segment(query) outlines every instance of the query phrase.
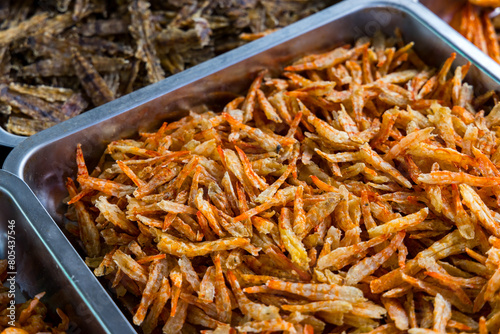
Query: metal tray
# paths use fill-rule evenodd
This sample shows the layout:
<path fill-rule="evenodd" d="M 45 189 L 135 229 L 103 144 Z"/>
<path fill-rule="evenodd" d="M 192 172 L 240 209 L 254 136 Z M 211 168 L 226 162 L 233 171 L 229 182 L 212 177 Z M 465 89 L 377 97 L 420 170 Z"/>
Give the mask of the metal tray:
<path fill-rule="evenodd" d="M 66 208 L 61 202 L 66 195 L 64 184 L 66 177 L 76 177 L 75 151 L 77 143 L 81 143 L 87 163 L 90 167 L 94 166 L 108 143 L 113 140 L 132 136 L 138 132 L 155 128 L 164 120 L 173 119 L 202 103 L 215 107 L 221 106 L 237 93 L 243 93 L 248 87 L 254 74 L 263 67 L 278 71 L 285 64 L 302 55 L 331 48 L 365 35 L 373 35 L 377 29 L 391 35 L 398 26 L 407 41 L 414 41 L 417 53 L 431 65 L 438 66 L 453 52 L 457 53 L 456 65 L 471 61 L 473 65 L 466 80 L 476 87 L 477 93 L 499 88 L 498 64 L 475 48 L 465 47 L 469 42 L 420 3 L 407 0 L 351 0 L 341 2 L 272 34 L 189 69 L 48 129 L 23 141 L 11 151 L 4 164 L 5 169 L 17 175 L 28 184 L 60 228 L 64 231 L 64 215 Z M 108 311 L 98 314 L 103 319 L 110 319 Z M 87 270 L 80 261 L 74 267 L 80 266 L 82 272 Z M 73 242 L 74 247 L 80 251 L 79 243 Z"/>
<path fill-rule="evenodd" d="M 41 292 L 47 292 L 42 300 L 49 308 L 49 313 L 55 322 L 60 321 L 54 310 L 58 307 L 70 316 L 70 327 L 67 333 L 134 333 L 117 307 L 112 302 L 92 273 L 85 265 L 81 258 L 69 243 L 30 189 L 24 182 L 14 175 L 4 170 L 0 170 L 0 258 L 8 259 L 8 238 L 9 224 L 13 225 L 15 233 L 15 239 L 9 239 L 15 242 L 14 247 L 16 261 L 16 302 L 22 302 Z M 98 315 L 103 313 L 110 315 L 110 319 L 103 319 Z"/>
<path fill-rule="evenodd" d="M 14 147 L 26 138 L 25 136 L 21 136 L 17 135 L 7 132 L 4 128 L 0 126 L 0 145 L 3 146 L 10 147 Z"/>

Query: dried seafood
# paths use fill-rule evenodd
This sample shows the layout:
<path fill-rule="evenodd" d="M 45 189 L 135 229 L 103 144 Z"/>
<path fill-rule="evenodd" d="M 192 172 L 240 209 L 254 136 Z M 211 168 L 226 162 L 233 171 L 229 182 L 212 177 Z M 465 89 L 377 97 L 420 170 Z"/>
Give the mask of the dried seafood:
<path fill-rule="evenodd" d="M 287 25 L 326 7 L 337 1 L 331 0 L 299 1 L 289 0 L 276 2 L 267 0 L 253 1 L 192 1 L 120 0 L 114 1 L 92 0 L 80 1 L 58 0 L 37 1 L 35 6 L 31 1 L 2 1 L 0 7 L 0 82 L 3 86 L 0 101 L 2 126 L 12 133 L 28 136 L 73 116 L 162 79 Z M 54 100 L 48 90 L 57 91 L 58 100 Z"/>
<path fill-rule="evenodd" d="M 500 328 L 500 214 L 500 154 L 497 128 L 500 121 L 500 104 L 495 92 L 474 97 L 472 86 L 463 80 L 471 64 L 452 68 L 455 53 L 439 69 L 429 68 L 397 32 L 391 39 L 379 34 L 324 53 L 308 55 L 285 67 L 278 77 L 264 71 L 257 74 L 248 91 L 219 110 L 194 113 L 160 127 L 157 131 L 111 142 L 93 171 L 85 162 L 86 147 L 76 146 L 76 178 L 67 178 L 68 230 L 79 238 L 95 275 L 107 279 L 116 297 L 126 305 L 132 322 L 146 333 L 161 332 L 243 333 L 247 332 L 324 333 L 497 333 Z"/>

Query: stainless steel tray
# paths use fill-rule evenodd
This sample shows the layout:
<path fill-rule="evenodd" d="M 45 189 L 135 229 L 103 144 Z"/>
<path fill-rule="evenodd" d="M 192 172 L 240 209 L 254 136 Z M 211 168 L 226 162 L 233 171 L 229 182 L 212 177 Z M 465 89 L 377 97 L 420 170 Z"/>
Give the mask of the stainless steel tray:
<path fill-rule="evenodd" d="M 27 137 L 17 135 L 7 132 L 4 128 L 0 126 L 0 146 L 13 147 L 15 146 L 25 139 Z"/>
<path fill-rule="evenodd" d="M 9 222 L 13 222 L 15 234 L 16 282 L 16 301 L 20 302 L 44 291 L 47 292 L 42 300 L 48 307 L 56 322 L 60 319 L 55 314 L 55 310 L 58 306 L 70 316 L 70 327 L 67 333 L 130 333 L 134 332 L 124 319 L 120 311 L 112 302 L 92 273 L 85 265 L 80 256 L 69 243 L 30 189 L 24 182 L 14 175 L 4 170 L 0 170 L 0 258 L 7 259 L 8 251 L 7 235 Z M 101 318 L 98 314 L 107 314 L 109 318 Z"/>
<path fill-rule="evenodd" d="M 468 82 L 474 85 L 479 92 L 498 88 L 500 83 L 499 66 L 476 48 L 461 47 L 470 43 L 420 3 L 404 0 L 348 0 L 333 6 L 270 35 L 149 86 L 48 129 L 21 142 L 8 156 L 4 164 L 5 169 L 17 175 L 29 185 L 59 227 L 63 230 L 65 207 L 61 201 L 66 195 L 64 184 L 66 177 L 76 176 L 75 151 L 77 143 L 81 142 L 87 163 L 92 167 L 110 141 L 136 134 L 139 130 L 144 131 L 158 126 L 162 120 L 173 119 L 202 102 L 211 106 L 221 105 L 236 93 L 240 93 L 247 89 L 255 72 L 263 68 L 278 70 L 286 63 L 302 55 L 326 49 L 355 39 L 364 35 L 370 35 L 379 29 L 391 35 L 398 26 L 407 41 L 414 41 L 416 50 L 430 65 L 439 66 L 453 52 L 457 53 L 456 65 L 471 61 L 473 65 L 467 77 Z M 109 311 L 98 314 L 103 319 L 110 319 Z M 81 271 L 87 270 L 82 264 Z"/>

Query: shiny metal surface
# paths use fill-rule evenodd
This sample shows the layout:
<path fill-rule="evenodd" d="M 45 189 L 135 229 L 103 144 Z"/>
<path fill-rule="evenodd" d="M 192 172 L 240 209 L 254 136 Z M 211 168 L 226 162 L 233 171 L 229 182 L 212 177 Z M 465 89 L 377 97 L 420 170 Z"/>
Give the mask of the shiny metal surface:
<path fill-rule="evenodd" d="M 4 128 L 0 127 L 0 146 L 13 147 L 15 146 L 25 139 L 27 137 L 17 135 L 7 132 Z"/>
<path fill-rule="evenodd" d="M 49 315 L 55 324 L 60 321 L 54 310 L 58 307 L 70 316 L 70 327 L 67 333 L 118 333 L 134 333 L 133 329 L 128 326 L 121 313 L 114 305 L 105 291 L 84 263 L 79 255 L 66 239 L 54 222 L 26 184 L 16 176 L 4 170 L 0 170 L 0 258 L 7 259 L 7 228 L 9 221 L 14 222 L 15 238 L 16 272 L 16 302 L 22 302 L 41 292 L 47 292 L 42 300 L 49 308 Z M 100 319 L 96 313 L 104 313 L 114 317 L 111 319 Z"/>
<path fill-rule="evenodd" d="M 398 26 L 407 41 L 414 41 L 417 53 L 431 65 L 438 66 L 453 52 L 457 53 L 456 65 L 471 61 L 473 65 L 466 79 L 480 92 L 498 88 L 500 83 L 499 66 L 476 48 L 468 47 L 470 43 L 420 3 L 407 0 L 348 0 L 333 6 L 270 35 L 149 86 L 48 129 L 23 141 L 12 150 L 4 164 L 5 169 L 17 175 L 28 184 L 60 228 L 64 231 L 64 214 L 66 209 L 62 202 L 67 193 L 64 186 L 65 178 L 76 176 L 75 151 L 77 143 L 81 143 L 87 163 L 92 168 L 108 143 L 113 140 L 133 136 L 136 132 L 156 128 L 163 120 L 173 119 L 202 103 L 212 107 L 221 106 L 236 94 L 248 88 L 254 73 L 263 68 L 278 70 L 285 64 L 302 55 L 323 50 L 348 42 L 365 35 L 372 35 L 379 29 L 391 35 Z M 68 236 L 76 249 L 81 250 L 79 244 Z M 103 319 L 109 318 L 106 312 L 101 315 Z"/>

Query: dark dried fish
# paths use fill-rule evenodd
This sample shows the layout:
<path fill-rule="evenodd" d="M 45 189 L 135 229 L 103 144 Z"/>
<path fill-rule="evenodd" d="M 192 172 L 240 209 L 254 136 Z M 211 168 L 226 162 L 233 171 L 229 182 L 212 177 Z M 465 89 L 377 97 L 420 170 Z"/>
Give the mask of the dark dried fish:
<path fill-rule="evenodd" d="M 0 87 L 0 101 L 18 109 L 22 113 L 35 119 L 56 122 L 60 122 L 69 118 L 60 112 L 60 105 L 53 103 L 49 103 L 36 97 L 13 93 L 9 92 L 8 86 L 2 84 Z"/>
<path fill-rule="evenodd" d="M 213 15 L 213 16 L 206 18 L 208 20 L 210 29 L 213 30 L 218 30 L 230 27 L 230 22 L 228 18 L 223 16 Z"/>
<path fill-rule="evenodd" d="M 114 96 L 104 80 L 94 67 L 92 63 L 84 57 L 74 48 L 72 50 L 73 58 L 72 58 L 76 73 L 81 83 L 87 94 L 93 101 L 94 105 L 98 106 L 113 100 Z"/>
<path fill-rule="evenodd" d="M 9 82 L 9 73 L 11 69 L 11 59 L 9 50 L 5 47 L 0 47 L 0 83 L 5 83 Z"/>
<path fill-rule="evenodd" d="M 128 18 L 115 18 L 117 19 L 101 20 L 94 20 L 80 26 L 78 30 L 79 33 L 84 36 L 105 36 L 125 34 L 128 33 L 129 22 Z"/>
<path fill-rule="evenodd" d="M 151 15 L 151 11 L 149 10 L 150 4 L 143 0 L 133 0 L 131 5 L 129 6 L 129 10 L 131 17 L 131 25 L 129 29 L 136 42 L 136 52 L 135 56 L 145 62 L 149 81 L 151 83 L 157 82 L 165 78 L 165 72 L 161 66 L 160 61 L 157 55 L 156 49 L 152 43 L 153 39 L 153 27 L 150 19 Z"/>
<path fill-rule="evenodd" d="M 235 48 L 251 40 L 271 32 L 332 4 L 339 0 L 279 0 L 187 0 L 120 0 L 116 1 L 92 0 L 24 0 L 16 2 L 0 0 L 0 84 L 12 87 L 5 91 L 0 103 L 2 119 L 41 111 L 39 118 L 46 119 L 53 117 L 51 109 L 57 106 L 61 117 L 66 119 L 114 98 L 126 94 Z M 44 127 L 31 125 L 24 129 L 12 123 L 8 130 L 22 135 Z M 84 62 L 75 67 L 72 52 L 73 47 L 83 57 Z M 18 122 L 29 118 L 23 115 Z M 61 94 L 60 88 L 69 90 Z"/>
<path fill-rule="evenodd" d="M 0 104 L 0 114 L 7 115 L 11 115 L 12 113 L 12 107 L 9 105 L 4 104 Z"/>
<path fill-rule="evenodd" d="M 4 46 L 8 45 L 13 42 L 30 35 L 38 31 L 45 25 L 49 18 L 49 14 L 45 12 L 41 12 L 32 16 L 31 18 L 7 29 L 0 31 L 0 46 Z"/>
<path fill-rule="evenodd" d="M 247 13 L 250 21 L 249 26 L 252 32 L 259 32 L 265 30 L 266 26 L 266 12 L 265 8 L 260 6 L 256 6 L 256 7 L 249 9 Z M 272 25 L 273 27 L 277 24 L 276 20 L 273 20 Z"/>
<path fill-rule="evenodd" d="M 67 43 L 60 39 L 51 36 L 47 34 L 37 34 L 39 35 L 27 37 L 22 45 L 23 48 L 28 49 L 32 51 L 36 57 L 48 57 L 52 58 L 69 57 L 69 51 L 67 47 Z M 65 44 L 63 46 L 59 44 Z"/>
<path fill-rule="evenodd" d="M 125 87 L 124 94 L 127 94 L 132 92 L 139 72 L 140 66 L 140 61 L 136 59 L 135 58 L 132 62 L 130 69 L 127 74 L 125 81 L 126 82 Z"/>
<path fill-rule="evenodd" d="M 68 76 L 76 74 L 75 68 L 72 65 L 71 59 L 61 58 L 63 59 L 49 59 L 41 60 L 33 64 L 22 67 L 19 74 L 20 76 L 31 77 L 35 77 Z M 119 58 L 115 57 L 113 58 L 101 56 L 91 56 L 91 60 L 94 67 L 98 72 L 110 72 L 122 70 L 128 67 L 129 61 L 123 58 Z"/>
<path fill-rule="evenodd" d="M 71 65 L 71 60 L 63 59 L 47 59 L 41 60 L 35 63 L 22 67 L 19 71 L 18 75 L 21 77 L 40 77 L 59 76 L 74 75 L 75 73 L 74 69 Z"/>
<path fill-rule="evenodd" d="M 0 31 L 0 46 L 4 46 L 23 38 L 39 34 L 43 34 L 56 35 L 70 27 L 74 24 L 71 13 L 67 13 L 56 15 L 50 18 L 50 14 L 46 12 L 40 12 L 14 26 L 12 26 L 5 30 Z M 89 15 L 92 11 L 86 11 L 82 16 Z"/>
<path fill-rule="evenodd" d="M 60 33 L 68 28 L 74 24 L 74 22 L 72 19 L 71 13 L 66 13 L 64 14 L 60 14 L 53 17 L 45 21 L 45 22 L 39 31 L 36 31 L 35 34 L 42 34 L 56 35 Z"/>
<path fill-rule="evenodd" d="M 72 17 L 74 21 L 77 21 L 81 19 L 85 14 L 88 10 L 89 6 L 90 5 L 88 0 L 76 0 L 75 3 Z"/>
<path fill-rule="evenodd" d="M 34 86 L 12 82 L 9 86 L 9 90 L 19 93 L 27 95 L 31 95 L 40 98 L 49 102 L 55 102 L 57 101 L 64 102 L 75 93 L 71 89 L 65 88 L 48 86 L 44 85 Z"/>
<path fill-rule="evenodd" d="M 62 32 L 75 24 L 76 21 L 83 19 L 89 15 L 93 13 L 101 13 L 105 11 L 105 4 L 97 2 L 95 3 L 90 3 L 86 0 L 82 1 L 77 0 L 75 4 L 75 8 L 78 12 L 74 14 L 67 12 L 62 14 L 56 15 L 46 22 L 43 29 L 38 33 L 47 33 L 52 35 L 56 35 Z"/>
<path fill-rule="evenodd" d="M 131 46 L 121 44 L 116 42 L 110 41 L 97 37 L 88 37 L 73 35 L 67 40 L 70 45 L 77 46 L 80 50 L 85 51 L 92 53 L 106 53 L 112 55 L 121 54 L 129 56 L 133 55 L 133 50 Z"/>
<path fill-rule="evenodd" d="M 174 74 L 183 71 L 185 67 L 184 66 L 184 61 L 181 55 L 174 50 L 171 50 L 169 53 L 163 56 L 161 62 L 162 66 L 166 68 L 170 73 Z"/>
<path fill-rule="evenodd" d="M 22 117 L 14 116 L 10 116 L 7 123 L 6 128 L 9 132 L 14 133 L 19 135 L 30 136 L 55 125 L 57 122 L 50 121 L 37 119 L 30 119 Z"/>
<path fill-rule="evenodd" d="M 11 7 L 11 11 L 10 11 L 8 20 L 2 23 L 2 28 L 5 29 L 17 25 L 21 22 L 26 21 L 31 11 L 29 7 L 29 6 L 22 5 L 22 3 L 17 3 L 19 4 L 15 4 Z M 27 5 L 31 2 L 27 1 Z"/>
<path fill-rule="evenodd" d="M 117 97 L 119 95 L 118 88 L 119 90 L 120 81 L 120 77 L 119 73 L 115 72 L 110 72 L 112 73 L 104 74 L 103 78 L 113 95 L 113 96 Z"/>
<path fill-rule="evenodd" d="M 119 54 L 129 56 L 133 54 L 133 50 L 130 46 L 110 41 L 97 37 L 87 37 L 71 34 L 64 39 L 57 38 L 48 34 L 40 34 L 35 36 L 31 36 L 26 39 L 25 46 L 30 48 L 37 56 L 54 57 L 64 57 L 71 58 L 71 53 L 70 51 L 72 47 L 77 48 L 80 52 L 84 52 L 92 54 L 101 54 L 105 53 L 109 55 L 115 55 Z"/>
<path fill-rule="evenodd" d="M 209 44 L 211 32 L 210 26 L 207 20 L 203 18 L 197 18 L 193 20 L 193 27 L 186 31 L 177 27 L 171 26 L 165 29 L 156 37 L 157 46 L 167 51 L 174 50 L 178 52 L 185 52 L 191 49 L 199 49 Z"/>
<path fill-rule="evenodd" d="M 78 93 L 73 95 L 62 105 L 61 109 L 62 113 L 68 117 L 69 118 L 71 118 L 78 115 L 84 111 L 87 107 L 88 106 L 88 102 L 83 98 L 82 94 Z"/>

